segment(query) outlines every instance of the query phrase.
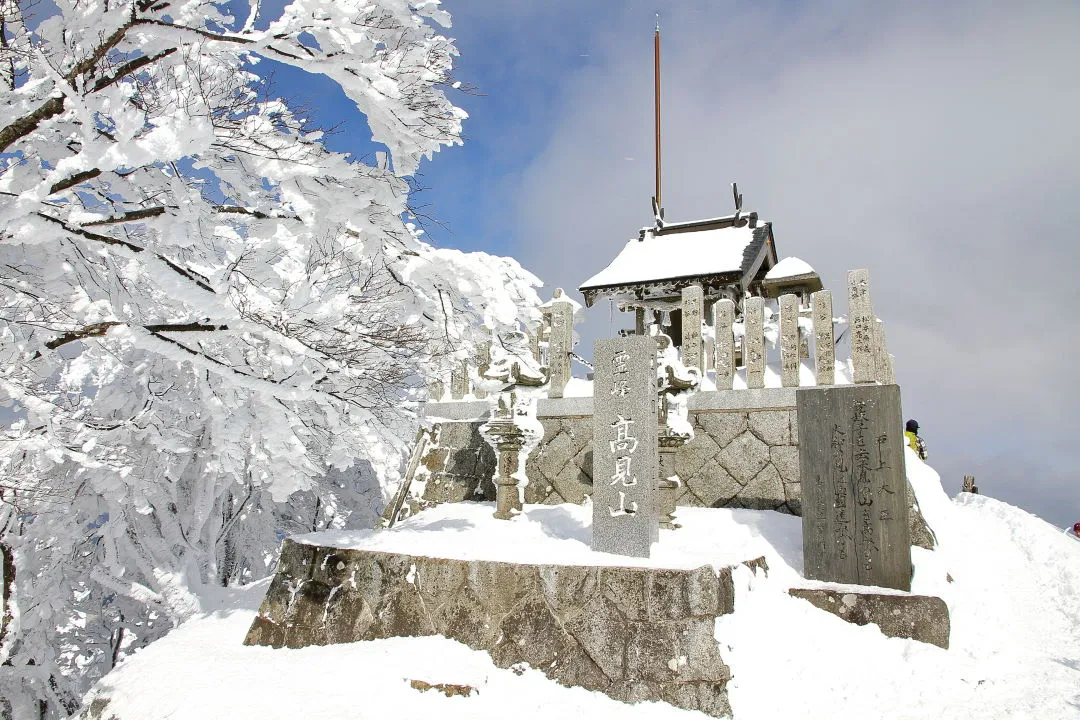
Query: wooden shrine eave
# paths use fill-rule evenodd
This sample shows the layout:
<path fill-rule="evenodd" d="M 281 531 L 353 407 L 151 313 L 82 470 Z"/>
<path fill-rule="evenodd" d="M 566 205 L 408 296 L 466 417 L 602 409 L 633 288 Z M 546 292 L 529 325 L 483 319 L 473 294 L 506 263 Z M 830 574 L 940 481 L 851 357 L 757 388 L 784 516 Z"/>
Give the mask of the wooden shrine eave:
<path fill-rule="evenodd" d="M 591 307 L 598 298 L 609 297 L 620 299 L 635 299 L 639 300 L 656 299 L 672 299 L 680 296 L 682 288 L 697 284 L 701 285 L 706 295 L 716 294 L 723 288 L 741 284 L 743 274 L 739 271 L 707 275 L 692 275 L 676 278 L 668 278 L 658 281 L 650 281 L 584 289 L 581 289 L 587 307 Z"/>

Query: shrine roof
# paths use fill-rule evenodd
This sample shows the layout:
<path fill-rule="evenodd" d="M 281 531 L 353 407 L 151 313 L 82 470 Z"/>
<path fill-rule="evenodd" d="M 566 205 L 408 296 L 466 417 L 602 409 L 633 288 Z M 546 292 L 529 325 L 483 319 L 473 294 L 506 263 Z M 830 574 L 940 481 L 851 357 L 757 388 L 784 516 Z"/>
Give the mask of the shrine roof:
<path fill-rule="evenodd" d="M 666 224 L 660 227 L 643 227 L 638 237 L 630 239 L 616 257 L 605 268 L 578 286 L 590 306 L 598 294 L 607 294 L 613 291 L 677 281 L 689 282 L 701 278 L 728 278 L 736 282 L 750 271 L 766 243 L 770 243 L 770 254 L 775 262 L 775 251 L 771 249 L 771 223 L 758 223 L 756 212 L 746 215 L 724 217 L 701 221 Z"/>

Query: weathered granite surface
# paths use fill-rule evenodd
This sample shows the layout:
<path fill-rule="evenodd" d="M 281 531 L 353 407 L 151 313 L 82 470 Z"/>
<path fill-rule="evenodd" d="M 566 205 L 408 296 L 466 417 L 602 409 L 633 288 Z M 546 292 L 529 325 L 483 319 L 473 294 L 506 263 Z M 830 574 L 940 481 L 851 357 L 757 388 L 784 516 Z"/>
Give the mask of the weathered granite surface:
<path fill-rule="evenodd" d="M 889 637 L 908 638 L 948 649 L 951 626 L 948 607 L 941 598 L 930 596 L 886 594 L 867 592 L 850 592 L 828 589 L 791 588 L 788 594 L 806 600 L 815 606 L 856 625 L 876 624 L 884 635 Z"/>
<path fill-rule="evenodd" d="M 734 594 L 730 567 L 718 573 L 708 566 L 693 570 L 512 564 L 499 562 L 442 559 L 307 545 L 285 540 L 279 568 L 244 643 L 250 645 L 298 647 L 404 636 L 443 635 L 487 652 L 500 668 L 527 662 L 561 684 L 599 691 L 623 702 L 662 701 L 717 717 L 731 715 L 725 687 L 730 675 L 714 636 L 715 618 L 734 611 Z"/>

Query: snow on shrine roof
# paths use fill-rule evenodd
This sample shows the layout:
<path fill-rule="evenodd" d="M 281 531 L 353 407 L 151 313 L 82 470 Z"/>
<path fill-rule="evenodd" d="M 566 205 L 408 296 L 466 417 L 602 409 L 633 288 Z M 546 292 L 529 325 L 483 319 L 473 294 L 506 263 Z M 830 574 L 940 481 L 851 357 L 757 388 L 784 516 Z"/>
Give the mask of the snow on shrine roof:
<path fill-rule="evenodd" d="M 738 218 L 731 216 L 702 221 L 666 224 L 661 228 L 643 228 L 638 238 L 631 239 L 609 265 L 583 283 L 579 288 L 582 292 L 618 286 L 647 284 L 677 279 L 720 275 L 745 272 L 771 233 L 768 223 L 758 223 L 756 212 Z"/>
<path fill-rule="evenodd" d="M 766 275 L 764 279 L 771 280 L 794 277 L 815 273 L 814 269 L 806 262 L 796 257 L 786 257 L 778 262 Z"/>

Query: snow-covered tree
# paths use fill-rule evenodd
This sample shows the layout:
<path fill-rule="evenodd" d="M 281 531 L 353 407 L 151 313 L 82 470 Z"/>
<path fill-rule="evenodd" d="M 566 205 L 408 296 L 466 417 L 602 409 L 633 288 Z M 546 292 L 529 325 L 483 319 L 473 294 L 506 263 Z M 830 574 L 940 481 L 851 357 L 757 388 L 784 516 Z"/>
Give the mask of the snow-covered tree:
<path fill-rule="evenodd" d="M 0 455 L 0 717 L 58 717 L 74 709 L 85 687 L 123 656 L 200 608 L 200 587 L 265 576 L 283 533 L 371 521 L 386 484 L 394 481 L 415 420 L 403 402 L 427 377 L 472 352 L 473 325 L 509 330 L 536 317 L 536 280 L 511 260 L 430 247 L 409 222 L 405 177 L 440 147 L 459 143 L 463 113 L 446 98 L 455 48 L 432 24 L 449 24 L 436 0 L 295 0 L 276 18 L 260 18 L 260 0 L 59 0 L 34 21 L 27 2 L 0 0 L 0 399 L 8 408 Z M 390 158 L 371 167 L 328 150 L 310 120 L 274 95 L 259 71 L 276 61 L 333 79 L 354 102 Z"/>

